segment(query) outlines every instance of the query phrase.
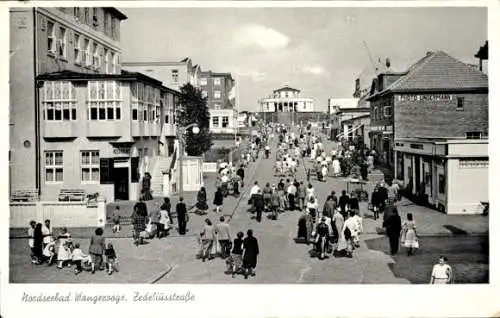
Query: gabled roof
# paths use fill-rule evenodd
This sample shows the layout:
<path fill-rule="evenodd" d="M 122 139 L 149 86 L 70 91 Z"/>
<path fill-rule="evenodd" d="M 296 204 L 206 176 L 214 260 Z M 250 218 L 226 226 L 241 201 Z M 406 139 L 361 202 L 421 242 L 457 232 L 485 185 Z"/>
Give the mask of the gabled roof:
<path fill-rule="evenodd" d="M 382 91 L 377 93 L 372 90 L 370 99 L 376 95 L 383 95 L 389 92 L 407 92 L 430 91 L 445 91 L 479 89 L 488 89 L 488 79 L 487 75 L 472 67 L 452 57 L 446 53 L 441 51 L 436 52 L 430 52 L 424 57 L 411 66 L 408 70 L 406 74 L 397 80 L 388 87 Z"/>
<path fill-rule="evenodd" d="M 488 60 L 488 41 L 486 41 L 484 45 L 480 47 L 480 48 L 476 54 L 475 57 L 478 58 Z"/>
<path fill-rule="evenodd" d="M 288 91 L 293 91 L 300 92 L 300 90 L 292 88 L 288 86 L 284 86 L 284 87 L 274 90 L 273 92 Z"/>

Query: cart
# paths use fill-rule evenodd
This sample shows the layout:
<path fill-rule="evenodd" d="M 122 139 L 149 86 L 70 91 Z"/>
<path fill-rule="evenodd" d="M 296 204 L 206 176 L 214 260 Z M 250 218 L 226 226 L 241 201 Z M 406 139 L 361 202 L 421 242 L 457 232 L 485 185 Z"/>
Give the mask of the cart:
<path fill-rule="evenodd" d="M 348 179 L 346 180 L 347 186 L 347 192 L 358 198 L 359 201 L 367 201 L 368 199 L 368 192 L 364 189 L 364 185 L 369 183 L 360 179 Z"/>

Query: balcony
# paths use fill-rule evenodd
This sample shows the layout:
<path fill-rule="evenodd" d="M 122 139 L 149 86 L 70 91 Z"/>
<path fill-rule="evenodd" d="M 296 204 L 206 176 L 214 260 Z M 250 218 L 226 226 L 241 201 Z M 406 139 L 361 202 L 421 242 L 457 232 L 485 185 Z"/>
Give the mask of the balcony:
<path fill-rule="evenodd" d="M 43 138 L 75 138 L 79 136 L 78 129 L 78 121 L 44 121 L 43 126 Z"/>
<path fill-rule="evenodd" d="M 87 121 L 87 137 L 120 137 L 124 135 L 127 130 L 121 125 L 125 125 L 125 121 Z"/>

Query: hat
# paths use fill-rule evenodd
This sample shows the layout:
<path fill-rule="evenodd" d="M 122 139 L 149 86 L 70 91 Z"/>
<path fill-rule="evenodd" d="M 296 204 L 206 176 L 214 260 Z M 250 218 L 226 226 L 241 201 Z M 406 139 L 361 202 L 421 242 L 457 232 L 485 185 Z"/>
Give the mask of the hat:
<path fill-rule="evenodd" d="M 326 217 L 324 215 L 321 219 L 321 221 L 326 221 Z"/>

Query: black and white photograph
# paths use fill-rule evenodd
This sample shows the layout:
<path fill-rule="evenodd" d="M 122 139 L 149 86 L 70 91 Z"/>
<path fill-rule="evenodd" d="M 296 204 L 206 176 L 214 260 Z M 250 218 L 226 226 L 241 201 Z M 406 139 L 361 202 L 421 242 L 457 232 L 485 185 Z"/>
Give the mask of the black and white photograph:
<path fill-rule="evenodd" d="M 22 284 L 65 286 L 120 284 L 127 288 L 137 285 L 242 285 L 281 284 L 304 285 L 490 285 L 490 230 L 489 210 L 491 190 L 489 108 L 489 6 L 358 6 L 353 2 L 346 6 L 289 5 L 232 5 L 230 0 L 220 5 L 131 5 L 127 2 L 69 2 L 9 3 L 7 29 L 0 32 L 8 38 L 8 90 L 5 144 L 8 149 L 8 175 L 4 175 L 9 207 L 3 222 L 8 234 L 8 268 L 2 268 L 3 280 L 22 288 Z M 374 293 L 370 296 L 384 300 L 388 295 Z"/>

